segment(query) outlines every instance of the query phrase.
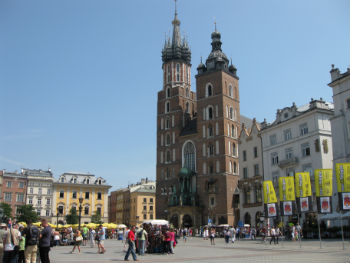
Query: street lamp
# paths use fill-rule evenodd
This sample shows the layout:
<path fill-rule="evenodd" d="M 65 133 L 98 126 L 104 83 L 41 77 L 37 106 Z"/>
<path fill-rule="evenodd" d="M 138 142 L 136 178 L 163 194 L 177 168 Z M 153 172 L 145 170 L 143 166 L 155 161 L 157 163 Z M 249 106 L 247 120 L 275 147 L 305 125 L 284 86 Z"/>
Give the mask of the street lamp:
<path fill-rule="evenodd" d="M 58 229 L 58 222 L 59 212 L 59 208 L 57 208 L 57 212 L 56 217 L 57 215 L 56 223 Z"/>
<path fill-rule="evenodd" d="M 82 209 L 83 197 L 80 197 L 79 200 L 79 205 L 80 203 L 79 208 L 79 225 L 78 229 L 80 230 L 81 224 L 81 215 Z"/>

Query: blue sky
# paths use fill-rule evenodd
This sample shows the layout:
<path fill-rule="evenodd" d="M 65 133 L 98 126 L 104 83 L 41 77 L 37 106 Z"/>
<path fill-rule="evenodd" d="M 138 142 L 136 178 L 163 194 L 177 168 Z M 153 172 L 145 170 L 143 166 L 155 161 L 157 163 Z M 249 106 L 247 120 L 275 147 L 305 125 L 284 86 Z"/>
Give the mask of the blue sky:
<path fill-rule="evenodd" d="M 172 33 L 171 23 L 174 13 L 174 2 L 170 0 L 134 0 L 126 1 L 108 0 L 94 1 L 88 0 L 32 1 L 2 0 L 0 4 L 0 96 L 1 100 L 0 121 L 0 168 L 12 171 L 22 168 L 44 169 L 51 168 L 56 178 L 65 171 L 89 172 L 105 178 L 115 189 L 137 181 L 142 177 L 155 179 L 156 155 L 156 110 L 157 92 L 162 89 L 161 52 L 166 34 Z M 254 0 L 244 1 L 222 0 L 178 0 L 178 10 L 182 34 L 187 36 L 192 52 L 192 89 L 196 90 L 194 76 L 202 55 L 205 61 L 210 52 L 210 34 L 214 29 L 214 20 L 222 36 L 223 50 L 236 66 L 240 82 L 240 98 L 241 114 L 261 121 L 265 118 L 270 122 L 274 120 L 277 109 L 289 106 L 294 102 L 298 105 L 306 104 L 312 98 L 321 98 L 332 102 L 329 71 L 333 63 L 343 72 L 349 65 L 349 0 L 286 0 Z"/>

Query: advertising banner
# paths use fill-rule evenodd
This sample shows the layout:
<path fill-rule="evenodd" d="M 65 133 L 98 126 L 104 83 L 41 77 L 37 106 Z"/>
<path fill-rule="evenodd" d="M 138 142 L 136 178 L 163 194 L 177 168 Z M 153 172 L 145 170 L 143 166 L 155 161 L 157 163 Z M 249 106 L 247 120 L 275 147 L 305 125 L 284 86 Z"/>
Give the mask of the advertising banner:
<path fill-rule="evenodd" d="M 331 213 L 331 210 L 330 197 L 320 197 L 320 212 L 323 213 Z"/>
<path fill-rule="evenodd" d="M 287 201 L 283 202 L 283 215 L 287 216 L 292 215 L 293 215 L 293 208 L 292 201 Z"/>
<path fill-rule="evenodd" d="M 277 199 L 274 188 L 272 181 L 265 181 L 264 180 L 263 185 L 264 203 L 267 204 L 272 203 L 276 203 L 277 201 Z"/>
<path fill-rule="evenodd" d="M 294 178 L 295 177 L 280 177 L 279 180 L 279 191 L 280 201 L 295 201 L 294 179 Z"/>
<path fill-rule="evenodd" d="M 273 217 L 277 216 L 277 214 L 276 203 L 271 203 L 267 204 L 267 211 L 268 217 Z"/>
<path fill-rule="evenodd" d="M 336 166 L 336 175 L 337 187 L 337 191 L 340 193 L 346 192 L 350 192 L 350 163 L 337 163 Z"/>
<path fill-rule="evenodd" d="M 319 197 L 331 197 L 332 195 L 332 170 L 330 169 L 318 169 L 316 170 L 315 171 L 315 180 L 316 196 Z"/>
<path fill-rule="evenodd" d="M 310 209 L 309 202 L 309 198 L 307 197 L 301 197 L 299 201 L 300 203 L 300 212 L 308 212 Z"/>
<path fill-rule="evenodd" d="M 309 172 L 300 172 L 295 174 L 295 189 L 296 197 L 307 197 L 312 195 L 311 187 L 310 176 Z"/>

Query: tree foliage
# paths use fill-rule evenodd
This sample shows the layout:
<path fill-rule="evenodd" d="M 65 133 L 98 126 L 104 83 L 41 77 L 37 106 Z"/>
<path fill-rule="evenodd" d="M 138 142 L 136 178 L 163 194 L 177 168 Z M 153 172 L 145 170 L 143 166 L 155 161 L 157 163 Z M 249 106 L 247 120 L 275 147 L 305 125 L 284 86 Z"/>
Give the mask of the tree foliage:
<path fill-rule="evenodd" d="M 94 214 L 93 216 L 92 214 L 91 221 L 93 223 L 98 224 L 102 224 L 103 222 L 102 223 L 100 212 L 99 214 L 97 210 Z"/>
<path fill-rule="evenodd" d="M 34 209 L 32 205 L 21 205 L 23 206 L 19 206 L 18 209 L 17 221 L 22 222 L 26 222 L 30 221 L 32 222 L 36 222 L 40 219 L 39 218 L 36 211 Z"/>
<path fill-rule="evenodd" d="M 72 207 L 70 210 L 69 214 L 65 216 L 65 217 L 67 224 L 78 224 L 79 220 L 79 216 L 78 216 L 76 208 Z"/>
<path fill-rule="evenodd" d="M 6 203 L 0 203 L 0 207 L 2 210 L 2 214 L 0 220 L 2 221 L 6 221 L 7 219 L 12 217 L 12 210 L 11 205 L 10 205 Z"/>

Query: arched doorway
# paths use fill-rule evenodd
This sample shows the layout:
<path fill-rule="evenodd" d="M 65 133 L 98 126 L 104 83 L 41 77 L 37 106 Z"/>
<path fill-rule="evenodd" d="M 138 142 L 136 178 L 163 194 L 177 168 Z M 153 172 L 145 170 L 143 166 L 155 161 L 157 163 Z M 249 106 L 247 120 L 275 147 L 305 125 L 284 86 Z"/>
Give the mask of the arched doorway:
<path fill-rule="evenodd" d="M 180 227 L 179 226 L 178 221 L 178 216 L 179 215 L 176 214 L 172 215 L 172 216 L 170 220 L 170 224 L 171 224 L 176 228 Z"/>
<path fill-rule="evenodd" d="M 251 225 L 251 217 L 249 213 L 247 212 L 244 217 L 244 224 L 248 224 Z"/>
<path fill-rule="evenodd" d="M 183 216 L 183 220 L 182 220 L 183 222 L 182 223 L 183 227 L 192 227 L 192 219 L 190 215 L 187 214 Z"/>

